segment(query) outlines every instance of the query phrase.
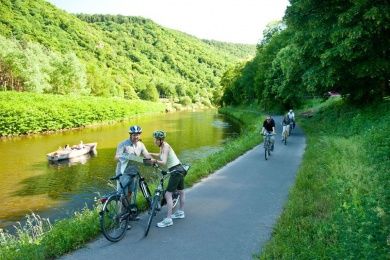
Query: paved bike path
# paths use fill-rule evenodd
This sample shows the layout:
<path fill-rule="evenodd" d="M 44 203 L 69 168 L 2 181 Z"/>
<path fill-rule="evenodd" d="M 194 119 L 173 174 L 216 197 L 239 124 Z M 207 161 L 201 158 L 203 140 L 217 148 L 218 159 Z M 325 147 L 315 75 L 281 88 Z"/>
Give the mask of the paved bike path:
<path fill-rule="evenodd" d="M 305 139 L 301 130 L 297 127 L 289 138 L 286 146 L 280 142 L 280 127 L 277 126 L 277 132 L 275 149 L 268 161 L 265 161 L 263 145 L 259 145 L 192 187 L 186 190 L 187 194 L 185 210 L 187 218 L 174 220 L 174 225 L 163 229 L 155 227 L 156 222 L 161 220 L 166 214 L 166 206 L 155 218 L 148 236 L 144 239 L 143 235 L 148 215 L 141 216 L 141 220 L 134 223 L 133 227 L 122 240 L 116 243 L 109 242 L 102 236 L 85 247 L 63 257 L 63 259 L 196 259 L 252 259 L 253 255 L 258 253 L 270 237 L 272 229 L 282 211 L 283 206 L 286 202 L 289 190 L 293 183 L 305 149 Z"/>

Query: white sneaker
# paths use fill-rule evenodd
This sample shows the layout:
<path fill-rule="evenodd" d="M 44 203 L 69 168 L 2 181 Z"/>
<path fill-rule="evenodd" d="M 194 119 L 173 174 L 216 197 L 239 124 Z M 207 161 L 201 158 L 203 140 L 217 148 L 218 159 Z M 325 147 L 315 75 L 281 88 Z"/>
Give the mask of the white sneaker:
<path fill-rule="evenodd" d="M 185 214 L 184 211 L 180 210 L 178 210 L 173 214 L 171 215 L 172 219 L 183 219 L 185 218 Z"/>
<path fill-rule="evenodd" d="M 161 222 L 157 223 L 157 227 L 164 228 L 162 227 L 167 227 L 173 225 L 173 223 L 172 218 L 164 218 Z"/>

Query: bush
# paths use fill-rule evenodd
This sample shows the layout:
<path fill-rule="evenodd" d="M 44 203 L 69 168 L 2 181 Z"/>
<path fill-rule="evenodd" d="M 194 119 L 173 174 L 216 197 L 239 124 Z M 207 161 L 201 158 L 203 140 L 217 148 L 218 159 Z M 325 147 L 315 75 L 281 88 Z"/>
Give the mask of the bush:
<path fill-rule="evenodd" d="M 192 102 L 191 98 L 187 96 L 184 96 L 179 98 L 179 103 L 185 106 L 187 106 L 191 104 Z"/>

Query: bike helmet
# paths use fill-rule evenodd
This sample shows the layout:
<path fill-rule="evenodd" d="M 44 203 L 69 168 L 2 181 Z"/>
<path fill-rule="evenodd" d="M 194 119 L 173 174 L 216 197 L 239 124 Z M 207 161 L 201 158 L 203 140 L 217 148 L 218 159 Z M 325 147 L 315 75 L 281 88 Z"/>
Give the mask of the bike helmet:
<path fill-rule="evenodd" d="M 129 129 L 129 133 L 132 134 L 141 134 L 142 132 L 142 128 L 140 126 L 134 125 L 135 126 L 131 126 Z"/>
<path fill-rule="evenodd" d="M 153 132 L 153 137 L 157 139 L 161 139 L 159 140 L 165 139 L 166 135 L 167 134 L 163 131 L 161 130 L 157 130 Z"/>

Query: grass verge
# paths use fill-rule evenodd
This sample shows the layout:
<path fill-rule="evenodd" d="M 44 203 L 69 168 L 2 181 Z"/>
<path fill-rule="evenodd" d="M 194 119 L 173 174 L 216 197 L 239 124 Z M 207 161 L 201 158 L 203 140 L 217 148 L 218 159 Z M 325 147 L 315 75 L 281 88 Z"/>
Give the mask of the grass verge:
<path fill-rule="evenodd" d="M 45 224 L 46 221 L 38 219 L 36 224 L 23 226 L 18 228 L 17 236 L 13 236 L 0 230 L 0 259 L 41 259 L 54 258 L 81 247 L 89 241 L 97 237 L 100 233 L 98 213 L 99 209 L 99 204 L 94 209 L 85 209 L 81 212 L 76 213 L 72 218 L 60 220 L 52 225 Z M 260 114 L 256 113 L 248 113 L 251 111 L 240 109 L 224 108 L 221 112 L 239 120 L 244 127 L 245 134 L 228 142 L 224 147 L 224 149 L 194 163 L 185 180 L 187 188 L 200 180 L 204 177 L 217 170 L 255 146 L 260 142 L 259 131 L 260 126 L 259 121 Z M 140 199 L 138 202 L 141 208 L 145 208 L 144 202 Z M 39 232 L 31 232 L 37 228 L 38 227 Z"/>
<path fill-rule="evenodd" d="M 10 136 L 46 132 L 83 127 L 99 123 L 120 121 L 134 116 L 139 114 L 165 112 L 166 104 L 139 100 L 129 100 L 114 98 L 106 98 L 86 96 L 81 98 L 77 96 L 67 95 L 40 94 L 23 92 L 14 92 L 10 91 L 4 92 L 0 91 L 0 136 Z"/>
<path fill-rule="evenodd" d="M 307 136 L 307 146 L 303 161 L 298 173 L 295 185 L 290 192 L 288 202 L 273 232 L 272 238 L 257 258 L 262 259 L 388 259 L 390 254 L 390 123 L 390 102 L 386 101 L 369 107 L 359 108 L 344 104 L 342 100 L 335 99 L 322 104 L 318 107 L 310 110 L 315 114 L 310 118 L 300 119 L 299 123 L 304 129 Z"/>

